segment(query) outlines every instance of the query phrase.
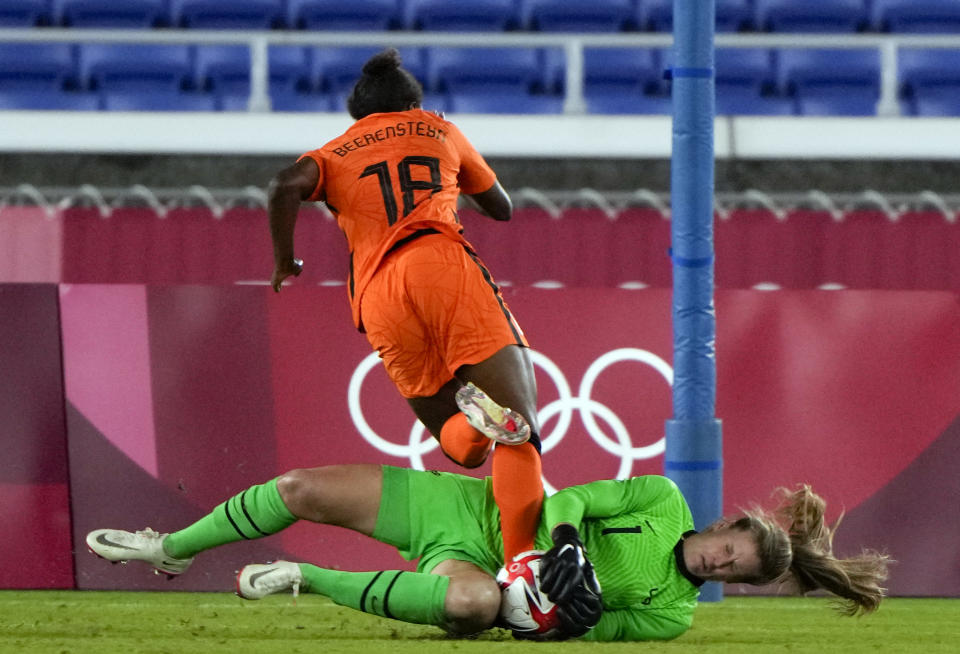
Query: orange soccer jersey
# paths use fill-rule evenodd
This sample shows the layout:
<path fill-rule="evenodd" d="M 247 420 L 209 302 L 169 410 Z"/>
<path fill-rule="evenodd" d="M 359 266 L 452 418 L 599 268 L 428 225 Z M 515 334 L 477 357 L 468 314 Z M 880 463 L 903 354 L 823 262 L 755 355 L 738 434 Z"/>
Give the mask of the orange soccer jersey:
<path fill-rule="evenodd" d="M 400 241 L 423 229 L 433 229 L 464 243 L 456 212 L 459 193 L 474 194 L 488 190 L 497 181 L 493 171 L 455 125 L 432 113 L 415 109 L 402 112 L 372 114 L 355 122 L 344 134 L 302 156 L 312 158 L 319 166 L 319 182 L 309 200 L 324 200 L 347 238 L 351 264 L 349 290 L 354 322 L 361 327 L 360 298 L 386 253 Z"/>

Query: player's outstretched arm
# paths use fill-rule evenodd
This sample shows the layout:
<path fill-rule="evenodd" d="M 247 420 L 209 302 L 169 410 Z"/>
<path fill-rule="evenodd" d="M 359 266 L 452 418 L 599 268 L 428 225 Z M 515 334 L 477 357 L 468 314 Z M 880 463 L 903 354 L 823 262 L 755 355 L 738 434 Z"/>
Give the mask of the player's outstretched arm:
<path fill-rule="evenodd" d="M 291 276 L 299 275 L 302 270 L 302 261 L 294 258 L 294 229 L 298 212 L 301 202 L 311 196 L 319 182 L 319 167 L 311 157 L 305 157 L 292 166 L 280 171 L 271 181 L 268 188 L 268 212 L 273 245 L 275 266 L 271 279 L 271 285 L 276 292 L 280 291 L 283 280 Z"/>

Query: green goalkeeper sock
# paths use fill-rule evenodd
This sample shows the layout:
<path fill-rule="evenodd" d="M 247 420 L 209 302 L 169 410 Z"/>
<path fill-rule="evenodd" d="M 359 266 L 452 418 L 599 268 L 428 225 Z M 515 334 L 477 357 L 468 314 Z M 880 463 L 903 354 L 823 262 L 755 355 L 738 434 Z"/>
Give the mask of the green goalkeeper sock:
<path fill-rule="evenodd" d="M 439 575 L 394 570 L 373 572 L 348 572 L 325 569 L 309 564 L 299 564 L 304 581 L 301 590 L 326 596 L 340 605 L 384 617 L 412 623 L 442 626 L 445 618 L 445 599 L 450 577 Z"/>
<path fill-rule="evenodd" d="M 217 506 L 212 512 L 186 528 L 170 534 L 163 542 L 163 550 L 174 558 L 189 558 L 200 552 L 221 545 L 245 539 L 256 539 L 279 532 L 298 520 L 288 509 L 281 498 L 275 480 L 253 486 Z"/>

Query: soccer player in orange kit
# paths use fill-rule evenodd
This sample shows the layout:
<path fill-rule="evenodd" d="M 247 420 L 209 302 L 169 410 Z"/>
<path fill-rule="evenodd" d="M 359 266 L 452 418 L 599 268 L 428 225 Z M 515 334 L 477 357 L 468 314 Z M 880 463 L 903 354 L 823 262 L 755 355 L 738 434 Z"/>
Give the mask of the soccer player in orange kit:
<path fill-rule="evenodd" d="M 379 353 L 390 378 L 450 459 L 469 469 L 483 464 L 492 448 L 493 494 L 501 513 L 505 562 L 532 547 L 543 498 L 535 377 L 526 339 L 488 271 L 466 239 L 456 211 L 459 195 L 467 195 L 484 214 L 498 221 L 510 220 L 513 205 L 490 167 L 455 125 L 436 114 L 421 110 L 422 86 L 402 66 L 397 50 L 390 48 L 368 59 L 346 105 L 355 122 L 345 133 L 306 154 L 271 180 L 268 206 L 275 261 L 271 284 L 278 293 L 284 280 L 301 272 L 303 263 L 294 257 L 294 226 L 301 201 L 324 201 L 346 236 L 350 252 L 349 296 L 354 323 Z"/>

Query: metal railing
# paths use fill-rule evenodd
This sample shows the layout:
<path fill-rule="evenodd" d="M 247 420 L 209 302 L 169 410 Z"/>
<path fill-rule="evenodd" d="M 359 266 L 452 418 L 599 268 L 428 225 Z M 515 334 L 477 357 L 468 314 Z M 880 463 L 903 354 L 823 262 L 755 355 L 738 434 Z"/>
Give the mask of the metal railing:
<path fill-rule="evenodd" d="M 249 31 L 163 29 L 159 30 L 122 30 L 46 28 L 0 28 L 0 42 L 115 43 L 199 45 L 246 45 L 250 50 L 250 95 L 248 106 L 249 111 L 270 111 L 268 63 L 269 46 L 368 46 L 476 48 L 561 48 L 566 59 L 564 113 L 583 114 L 586 108 L 583 92 L 584 48 L 664 48 L 672 46 L 672 35 L 668 33 L 624 33 L 586 34 L 524 32 L 484 33 L 433 33 L 410 31 L 353 32 Z M 715 48 L 770 48 L 877 50 L 880 58 L 880 91 L 877 107 L 878 116 L 897 116 L 900 112 L 897 94 L 899 83 L 897 56 L 900 49 L 960 49 L 960 35 L 856 34 L 800 34 L 720 33 L 715 36 Z"/>
<path fill-rule="evenodd" d="M 196 206 L 208 208 L 214 218 L 221 218 L 230 209 L 236 207 L 267 209 L 267 193 L 261 188 L 252 185 L 240 188 L 217 188 L 197 185 L 169 188 L 151 188 L 141 184 L 124 187 L 101 187 L 88 184 L 75 187 L 36 187 L 32 183 L 0 188 L 0 213 L 7 207 L 40 207 L 49 218 L 71 207 L 95 207 L 102 218 L 109 218 L 117 207 L 148 206 L 160 219 L 178 207 Z M 716 192 L 713 209 L 720 220 L 725 220 L 737 209 L 763 209 L 779 220 L 785 220 L 791 210 L 806 209 L 829 213 L 835 221 L 843 221 L 848 211 L 869 210 L 881 213 L 890 221 L 895 222 L 905 214 L 919 211 L 939 213 L 947 223 L 956 224 L 960 215 L 960 194 L 939 194 L 929 190 L 912 193 L 890 193 L 867 189 L 861 192 L 826 192 L 816 189 L 799 192 L 765 192 L 753 188 L 738 192 Z M 574 190 L 555 190 L 524 187 L 510 191 L 516 208 L 535 207 L 558 219 L 565 210 L 573 208 L 598 209 L 614 220 L 621 211 L 633 208 L 655 209 L 664 219 L 670 219 L 670 193 L 644 189 L 617 191 L 582 188 Z M 314 203 L 329 218 L 333 218 L 323 203 Z"/>

